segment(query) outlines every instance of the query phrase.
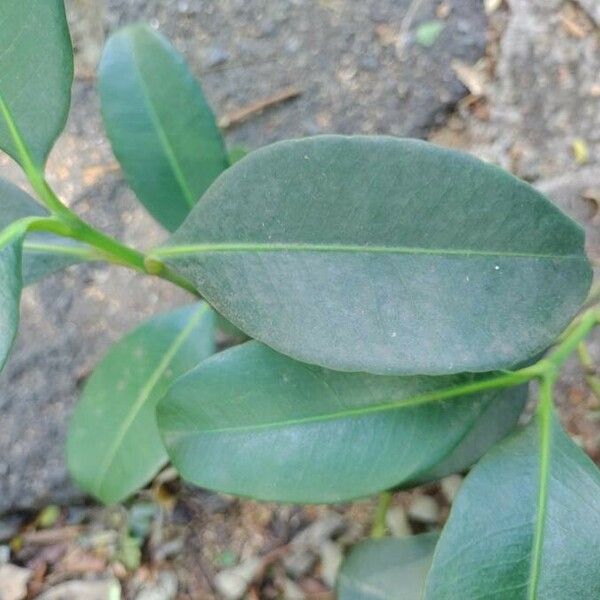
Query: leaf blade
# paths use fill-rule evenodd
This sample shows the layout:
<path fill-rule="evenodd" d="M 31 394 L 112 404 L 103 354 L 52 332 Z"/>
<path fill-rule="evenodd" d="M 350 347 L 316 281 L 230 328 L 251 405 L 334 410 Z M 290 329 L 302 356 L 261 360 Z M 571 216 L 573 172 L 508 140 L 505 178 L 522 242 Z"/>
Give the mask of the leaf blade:
<path fill-rule="evenodd" d="M 0 371 L 4 367 L 18 330 L 21 289 L 21 247 L 24 231 L 18 229 L 13 232 L 6 229 L 0 233 Z"/>
<path fill-rule="evenodd" d="M 0 8 L 0 96 L 10 119 L 0 118 L 0 147 L 25 167 L 22 151 L 18 148 L 10 129 L 15 126 L 21 134 L 35 165 L 39 169 L 43 168 L 51 148 L 65 125 L 70 105 L 70 94 L 73 77 L 73 57 L 69 32 L 62 0 L 48 0 L 41 2 L 34 0 L 22 0 L 18 2 L 4 2 Z"/>
<path fill-rule="evenodd" d="M 212 112 L 197 82 L 183 59 L 162 36 L 142 25 L 135 25 L 122 30 L 111 37 L 104 52 L 100 67 L 100 90 L 104 123 L 114 151 L 134 191 L 150 213 L 169 230 L 174 230 L 180 224 L 199 198 L 217 176 L 230 165 L 221 135 Z"/>
<path fill-rule="evenodd" d="M 529 186 L 498 169 L 473 158 L 410 139 L 322 136 L 276 144 L 254 152 L 225 172 L 203 197 L 178 231 L 155 254 L 192 281 L 217 310 L 247 334 L 296 359 L 338 370 L 404 375 L 486 371 L 509 368 L 546 348 L 566 325 L 585 298 L 591 281 L 591 268 L 583 250 L 583 230 Z"/>
<path fill-rule="evenodd" d="M 213 323 L 214 315 L 205 302 L 159 315 L 140 326 L 111 348 L 89 379 L 71 421 L 67 447 L 68 464 L 71 473 L 81 487 L 106 503 L 119 502 L 147 482 L 165 462 L 166 456 L 155 424 L 154 407 L 172 380 L 183 373 L 214 352 Z"/>
<path fill-rule="evenodd" d="M 463 598 L 472 595 L 494 595 L 499 598 L 524 599 L 569 597 L 596 598 L 600 592 L 600 578 L 589 550 L 600 537 L 600 474 L 594 464 L 567 436 L 554 418 L 549 431 L 547 454 L 549 461 L 548 477 L 539 477 L 543 471 L 539 457 L 542 429 L 538 420 L 512 435 L 488 453 L 469 475 L 455 500 L 449 521 L 441 535 L 427 583 L 427 598 Z M 545 509 L 539 482 L 545 482 L 547 497 Z M 491 516 L 489 508 L 494 497 L 495 515 Z M 544 535 L 540 537 L 540 516 L 543 520 Z"/>
<path fill-rule="evenodd" d="M 385 600 L 389 598 L 402 598 L 402 600 L 421 600 L 426 576 L 432 561 L 434 549 L 439 537 L 437 533 L 426 533 L 404 538 L 391 538 L 364 541 L 355 546 L 342 565 L 337 586 L 339 600 Z"/>
<path fill-rule="evenodd" d="M 526 390 L 522 388 L 476 394 L 448 401 L 433 401 L 440 392 L 458 383 L 470 382 L 473 376 L 425 377 L 385 377 L 331 371 L 296 362 L 256 342 L 249 342 L 211 358 L 174 383 L 159 404 L 157 411 L 159 428 L 171 460 L 183 477 L 202 487 L 265 500 L 300 502 L 336 502 L 364 496 L 393 487 L 430 469 L 445 456 L 477 421 L 484 409 L 495 399 L 508 405 L 523 403 Z"/>

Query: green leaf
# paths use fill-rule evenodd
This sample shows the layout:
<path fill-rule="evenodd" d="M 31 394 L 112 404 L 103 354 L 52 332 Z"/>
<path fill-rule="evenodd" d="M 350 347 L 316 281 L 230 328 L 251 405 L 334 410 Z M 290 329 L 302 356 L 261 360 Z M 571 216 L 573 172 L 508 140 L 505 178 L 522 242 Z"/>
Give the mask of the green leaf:
<path fill-rule="evenodd" d="M 212 354 L 214 350 L 213 313 L 205 302 L 170 312 L 149 320 L 112 347 L 89 379 L 71 421 L 67 446 L 68 463 L 71 474 L 82 488 L 107 504 L 123 500 L 149 481 L 166 461 L 167 457 L 159 436 L 155 420 L 155 406 L 172 381 Z"/>
<path fill-rule="evenodd" d="M 103 119 L 114 151 L 130 184 L 145 207 L 163 226 L 172 231 L 179 226 L 199 198 L 219 174 L 230 165 L 226 150 L 212 111 L 185 61 L 162 36 L 143 25 L 135 25 L 126 28 L 112 36 L 108 42 L 100 64 L 99 81 Z"/>
<path fill-rule="evenodd" d="M 417 28 L 415 36 L 417 43 L 425 47 L 430 47 L 434 45 L 445 26 L 444 22 L 437 20 L 430 21 L 427 21 L 423 23 Z"/>
<path fill-rule="evenodd" d="M 231 165 L 235 164 L 247 156 L 250 151 L 246 147 L 240 146 L 235 146 L 229 150 L 229 161 Z"/>
<path fill-rule="evenodd" d="M 20 301 L 22 283 L 21 266 L 22 238 L 25 231 L 16 224 L 14 229 L 6 229 L 0 233 L 0 370 L 3 368 L 18 330 Z"/>
<path fill-rule="evenodd" d="M 553 418 L 546 436 L 542 435 L 540 421 L 535 419 L 530 425 L 516 433 L 490 451 L 466 479 L 454 503 L 447 525 L 441 535 L 427 583 L 427 598 L 436 599 L 494 598 L 500 600 L 568 599 L 572 598 L 595 600 L 600 597 L 600 574 L 597 551 L 600 538 L 600 472 L 588 457 L 569 438 Z"/>
<path fill-rule="evenodd" d="M 15 1 L 3 1 L 0 6 L 0 147 L 25 167 L 26 159 L 14 138 L 13 127 L 19 131 L 37 168 L 42 168 L 55 141 L 64 128 L 69 110 L 73 70 L 73 53 L 62 0 L 19 0 Z"/>
<path fill-rule="evenodd" d="M 97 258 L 87 246 L 55 235 L 44 233 L 30 233 L 23 244 L 22 267 L 23 285 L 30 285 L 50 274 L 81 262 L 93 260 Z M 7 227 L 13 222 L 23 218 L 35 216 L 48 217 L 49 213 L 32 199 L 27 193 L 11 183 L 0 178 L 0 230 Z"/>
<path fill-rule="evenodd" d="M 463 438 L 452 451 L 430 470 L 419 474 L 418 478 L 404 485 L 403 487 L 412 487 L 418 484 L 440 479 L 450 474 L 462 472 L 474 464 L 493 446 L 508 435 L 516 426 L 527 401 L 527 393 L 517 394 L 498 402 L 490 402 L 470 429 L 466 430 Z"/>
<path fill-rule="evenodd" d="M 585 299 L 591 282 L 591 267 L 583 251 L 584 231 L 530 186 L 499 169 L 467 155 L 419 141 L 390 138 L 325 136 L 278 143 L 253 152 L 221 175 L 166 246 L 153 253 L 191 281 L 218 311 L 249 335 L 298 360 L 339 370 L 391 374 L 442 374 L 487 371 L 511 367 L 546 348 L 566 326 Z"/>
<path fill-rule="evenodd" d="M 298 502 L 339 502 L 376 493 L 416 477 L 443 459 L 464 437 L 491 402 L 523 402 L 525 387 L 475 394 L 444 401 L 436 399 L 435 392 L 475 380 L 473 375 L 437 377 L 390 377 L 332 371 L 294 361 L 257 342 L 249 342 L 212 357 L 174 383 L 158 406 L 159 429 L 172 462 L 184 478 L 202 487 L 267 500 Z"/>
<path fill-rule="evenodd" d="M 364 541 L 355 546 L 342 565 L 338 580 L 337 589 L 339 600 L 387 600 L 394 598 L 405 600 L 422 600 L 426 576 L 430 567 L 434 550 L 438 537 L 438 533 L 426 533 L 404 538 L 391 538 Z"/>

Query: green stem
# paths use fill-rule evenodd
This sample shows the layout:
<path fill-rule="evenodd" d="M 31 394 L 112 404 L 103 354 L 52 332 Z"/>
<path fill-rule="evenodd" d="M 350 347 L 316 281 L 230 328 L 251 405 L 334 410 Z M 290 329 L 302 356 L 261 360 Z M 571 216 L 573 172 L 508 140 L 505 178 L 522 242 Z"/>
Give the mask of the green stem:
<path fill-rule="evenodd" d="M 596 308 L 592 308 L 581 314 L 578 322 L 569 332 L 548 356 L 537 364 L 547 363 L 544 371 L 547 373 L 558 370 L 566 361 L 577 348 L 580 343 L 600 321 L 600 311 Z"/>
<path fill-rule="evenodd" d="M 392 498 L 392 492 L 388 491 L 384 491 L 379 494 L 378 501 L 373 520 L 371 531 L 371 538 L 376 539 L 384 537 L 387 530 L 386 519 L 387 513 L 391 504 Z"/>
<path fill-rule="evenodd" d="M 600 401 L 600 379 L 597 375 L 596 368 L 594 364 L 588 348 L 585 342 L 583 341 L 578 344 L 577 350 L 580 362 L 583 368 L 584 374 L 588 385 L 595 397 Z"/>
<path fill-rule="evenodd" d="M 11 135 L 20 163 L 30 183 L 39 199 L 57 219 L 38 220 L 37 225 L 32 225 L 31 229 L 48 231 L 83 242 L 99 251 L 101 257 L 112 263 L 126 266 L 146 274 L 153 274 L 174 284 L 197 296 L 198 292 L 190 282 L 174 273 L 159 261 L 154 260 L 154 271 L 147 270 L 146 258 L 144 254 L 93 228 L 74 213 L 60 200 L 45 179 L 42 168 L 34 162 L 26 143 L 6 103 L 0 93 L 0 114 L 3 118 Z"/>
<path fill-rule="evenodd" d="M 540 383 L 539 400 L 537 411 L 539 421 L 540 433 L 539 493 L 536 520 L 532 550 L 532 560 L 529 579 L 528 600 L 535 600 L 538 596 L 538 588 L 543 555 L 543 548 L 548 500 L 550 473 L 553 408 L 553 388 L 558 372 L 552 372 L 543 377 Z"/>

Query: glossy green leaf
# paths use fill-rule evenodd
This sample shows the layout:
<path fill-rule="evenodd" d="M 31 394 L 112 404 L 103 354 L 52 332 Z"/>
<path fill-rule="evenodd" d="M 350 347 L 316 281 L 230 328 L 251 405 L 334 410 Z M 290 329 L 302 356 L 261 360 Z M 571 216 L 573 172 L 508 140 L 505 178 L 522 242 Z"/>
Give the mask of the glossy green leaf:
<path fill-rule="evenodd" d="M 499 169 L 467 155 L 419 141 L 390 138 L 325 136 L 278 143 L 253 152 L 228 170 L 211 187 L 167 245 L 154 253 L 188 278 L 223 315 L 249 335 L 298 360 L 340 370 L 392 374 L 441 374 L 485 371 L 510 367 L 545 349 L 566 326 L 588 294 L 592 271 L 583 249 L 584 231 L 530 186 Z"/>
<path fill-rule="evenodd" d="M 337 584 L 338 600 L 388 600 L 396 598 L 400 600 L 422 600 L 426 576 L 430 567 L 434 550 L 438 537 L 438 533 L 426 533 L 404 538 L 388 538 L 377 540 L 367 540 L 354 547 L 342 565 Z"/>
<path fill-rule="evenodd" d="M 90 249 L 84 245 L 55 235 L 43 233 L 29 233 L 23 243 L 22 266 L 23 285 L 30 285 L 52 273 L 78 263 L 97 259 Z M 46 217 L 50 214 L 22 190 L 8 181 L 0 179 L 0 230 L 7 227 L 16 220 L 33 216 Z"/>
<path fill-rule="evenodd" d="M 493 598 L 499 600 L 552 600 L 576 598 L 583 600 L 600 599 L 600 573 L 597 550 L 600 546 L 600 471 L 553 419 L 547 438 L 541 435 L 540 421 L 534 420 L 530 425 L 516 433 L 490 451 L 466 479 L 453 505 L 451 513 L 436 550 L 426 589 L 426 599 L 463 600 L 467 598 Z"/>
<path fill-rule="evenodd" d="M 0 232 L 0 370 L 3 368 L 9 353 L 18 329 L 19 319 L 19 308 L 22 282 L 21 269 L 21 245 L 24 232 L 19 228 L 13 231 L 6 229 Z"/>
<path fill-rule="evenodd" d="M 143 25 L 135 25 L 126 28 L 112 36 L 108 42 L 100 64 L 99 81 L 103 119 L 114 151 L 130 184 L 145 207 L 163 226 L 172 231 L 179 226 L 199 198 L 219 174 L 230 165 L 226 150 L 212 111 L 185 61 L 162 36 Z"/>
<path fill-rule="evenodd" d="M 437 377 L 394 377 L 332 371 L 294 361 L 257 342 L 249 342 L 212 357 L 175 382 L 158 406 L 159 428 L 172 462 L 185 479 L 205 488 L 268 500 L 300 502 L 338 502 L 375 493 L 414 478 L 440 461 L 459 443 L 491 402 L 523 402 L 524 387 L 478 394 L 445 401 L 438 400 L 434 393 L 474 379 L 473 375 Z"/>
<path fill-rule="evenodd" d="M 440 479 L 450 474 L 459 473 L 470 467 L 475 463 L 493 446 L 508 435 L 516 426 L 527 401 L 527 393 L 516 394 L 497 402 L 490 402 L 470 429 L 465 430 L 463 438 L 453 450 L 437 464 L 430 469 L 419 474 L 417 478 L 407 483 L 402 487 L 412 487 L 418 484 Z"/>
<path fill-rule="evenodd" d="M 170 312 L 149 320 L 112 347 L 87 382 L 80 401 L 73 415 L 68 436 L 67 453 L 70 472 L 79 485 L 85 490 L 106 503 L 121 501 L 148 482 L 166 461 L 166 454 L 160 439 L 155 420 L 156 403 L 173 380 L 187 371 L 214 352 L 214 314 L 205 302 Z"/>
<path fill-rule="evenodd" d="M 73 75 L 73 59 L 71 43 L 62 0 L 4 0 L 0 5 L 0 147 L 23 165 L 23 157 L 14 140 L 11 128 L 16 127 L 28 148 L 34 162 L 39 169 L 43 166 L 56 139 L 63 129 L 68 115 Z"/>

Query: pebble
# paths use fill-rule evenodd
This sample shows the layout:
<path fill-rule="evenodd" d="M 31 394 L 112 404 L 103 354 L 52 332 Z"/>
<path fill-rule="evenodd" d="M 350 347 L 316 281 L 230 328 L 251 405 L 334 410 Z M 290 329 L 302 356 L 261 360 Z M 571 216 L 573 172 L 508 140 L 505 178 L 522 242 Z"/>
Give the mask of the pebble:
<path fill-rule="evenodd" d="M 316 555 L 308 549 L 294 549 L 284 557 L 283 562 L 284 567 L 287 573 L 294 578 L 298 579 L 310 572 L 314 566 L 316 561 Z"/>
<path fill-rule="evenodd" d="M 294 548 L 306 548 L 318 551 L 323 542 L 342 532 L 346 525 L 342 516 L 337 513 L 332 512 L 310 525 L 293 538 L 291 543 Z"/>
<path fill-rule="evenodd" d="M 214 585 L 221 595 L 227 600 L 240 600 L 244 595 L 247 589 L 262 568 L 262 560 L 256 557 L 252 557 L 236 567 L 219 572 L 214 579 Z"/>
<path fill-rule="evenodd" d="M 10 564 L 0 565 L 0 600 L 24 600 L 28 594 L 27 585 L 32 575 L 32 571 Z"/>
<path fill-rule="evenodd" d="M 225 64 L 229 59 L 229 53 L 222 48 L 218 47 L 213 47 L 206 50 L 205 60 L 205 64 L 206 68 L 212 68 Z"/>
<path fill-rule="evenodd" d="M 417 521 L 428 524 L 433 524 L 437 522 L 439 517 L 439 507 L 435 499 L 430 496 L 424 495 L 415 495 L 410 504 L 408 512 L 409 517 Z"/>
<path fill-rule="evenodd" d="M 449 503 L 452 504 L 461 486 L 463 481 L 463 477 L 459 475 L 455 474 L 446 477 L 442 479 L 441 484 L 441 489 L 444 496 Z"/>
<path fill-rule="evenodd" d="M 146 584 L 138 594 L 135 600 L 173 600 L 176 598 L 178 590 L 178 581 L 176 575 L 173 573 L 168 571 L 164 571 L 158 574 L 156 582 Z"/>
<path fill-rule="evenodd" d="M 337 577 L 343 558 L 343 553 L 341 545 L 329 540 L 327 540 L 321 544 L 319 552 L 321 559 L 321 577 L 324 583 L 331 588 L 334 588 L 336 583 Z"/>
<path fill-rule="evenodd" d="M 412 531 L 405 509 L 400 506 L 393 506 L 388 511 L 386 515 L 386 523 L 392 535 L 396 537 L 404 537 L 412 535 Z"/>
<path fill-rule="evenodd" d="M 71 581 L 60 584 L 48 590 L 37 598 L 37 600 L 63 600 L 67 599 L 86 600 L 120 600 L 121 596 L 121 588 L 119 582 L 113 578 L 108 579 L 93 581 Z"/>
<path fill-rule="evenodd" d="M 289 579 L 286 578 L 283 583 L 283 597 L 287 600 L 305 600 L 306 596 L 301 588 L 295 583 Z"/>

